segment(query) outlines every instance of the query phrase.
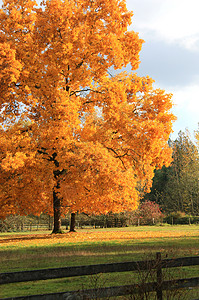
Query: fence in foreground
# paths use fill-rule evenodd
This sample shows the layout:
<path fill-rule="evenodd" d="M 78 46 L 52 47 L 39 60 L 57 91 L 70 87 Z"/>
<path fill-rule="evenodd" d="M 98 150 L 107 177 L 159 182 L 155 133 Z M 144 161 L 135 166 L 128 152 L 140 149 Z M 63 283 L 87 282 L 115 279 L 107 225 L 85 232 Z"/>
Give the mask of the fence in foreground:
<path fill-rule="evenodd" d="M 155 260 L 142 261 L 117 263 L 70 267 L 47 269 L 28 271 L 4 273 L 0 273 L 0 284 L 5 284 L 21 282 L 44 280 L 79 276 L 92 275 L 102 273 L 125 272 L 154 270 L 156 274 L 156 278 L 155 282 L 150 282 L 141 284 L 134 284 L 122 286 L 107 287 L 101 288 L 77 291 L 67 291 L 60 293 L 56 293 L 37 295 L 9 298 L 4 298 L 4 300 L 20 300 L 24 299 L 35 300 L 62 300 L 75 299 L 79 300 L 84 299 L 96 299 L 128 295 L 132 295 L 138 293 L 141 295 L 147 292 L 155 292 L 158 300 L 163 300 L 163 291 L 168 290 L 175 290 L 183 288 L 199 287 L 199 277 L 164 281 L 163 278 L 162 269 L 167 268 L 177 268 L 187 266 L 194 266 L 199 265 L 199 257 L 188 257 L 173 259 L 161 259 L 161 253 L 157 252 Z"/>

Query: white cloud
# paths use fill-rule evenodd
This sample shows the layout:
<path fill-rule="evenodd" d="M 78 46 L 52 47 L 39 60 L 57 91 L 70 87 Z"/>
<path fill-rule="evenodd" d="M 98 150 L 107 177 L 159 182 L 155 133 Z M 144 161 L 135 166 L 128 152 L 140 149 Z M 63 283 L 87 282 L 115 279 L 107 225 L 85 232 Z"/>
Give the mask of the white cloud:
<path fill-rule="evenodd" d="M 187 48 L 194 51 L 199 50 L 199 20 L 198 16 L 199 2 L 198 0 L 139 0 L 130 1 L 132 0 L 127 0 L 127 5 L 128 9 L 133 10 L 134 14 L 132 28 L 139 32 L 141 36 L 146 40 L 153 31 L 153 38 L 162 39 L 170 43 L 178 43 Z"/>
<path fill-rule="evenodd" d="M 177 120 L 174 124 L 174 129 L 175 135 L 174 133 L 175 137 L 180 130 L 184 131 L 185 129 L 186 128 L 190 130 L 192 134 L 194 130 L 197 130 L 199 121 L 199 85 L 194 84 L 189 86 L 181 87 L 174 87 L 170 88 L 170 89 L 173 94 L 173 98 L 174 106 L 173 111 L 175 115 L 176 115 L 178 119 Z"/>
<path fill-rule="evenodd" d="M 194 85 L 191 85 L 183 87 L 172 88 L 174 96 L 173 95 L 173 100 L 175 104 L 176 105 L 180 108 L 178 109 L 186 108 L 187 112 L 188 113 L 192 113 L 199 118 L 199 85 L 198 85 L 192 84 Z"/>

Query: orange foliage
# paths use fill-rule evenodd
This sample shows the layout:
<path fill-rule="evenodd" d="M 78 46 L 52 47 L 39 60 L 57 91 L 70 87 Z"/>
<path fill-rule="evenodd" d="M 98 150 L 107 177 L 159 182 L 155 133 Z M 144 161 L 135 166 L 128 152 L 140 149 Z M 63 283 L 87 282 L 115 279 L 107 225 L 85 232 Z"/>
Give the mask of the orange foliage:
<path fill-rule="evenodd" d="M 54 210 L 82 211 L 98 213 L 114 212 L 137 208 L 140 189 L 150 189 L 154 169 L 171 163 L 171 151 L 167 144 L 172 128 L 172 123 L 175 119 L 171 111 L 172 106 L 171 95 L 152 87 L 152 80 L 148 77 L 139 77 L 133 72 L 128 74 L 123 72 L 115 76 L 115 71 L 130 64 L 132 71 L 139 67 L 139 54 L 143 42 L 135 32 L 126 30 L 131 23 L 132 13 L 127 10 L 125 1 L 113 0 L 63 0 L 43 1 L 39 8 L 33 0 L 5 0 L 0 13 L 0 84 L 1 100 L 0 105 L 2 129 L 0 142 L 1 152 L 1 191 L 0 206 L 2 215 L 12 212 L 23 213 L 51 211 L 54 202 Z"/>

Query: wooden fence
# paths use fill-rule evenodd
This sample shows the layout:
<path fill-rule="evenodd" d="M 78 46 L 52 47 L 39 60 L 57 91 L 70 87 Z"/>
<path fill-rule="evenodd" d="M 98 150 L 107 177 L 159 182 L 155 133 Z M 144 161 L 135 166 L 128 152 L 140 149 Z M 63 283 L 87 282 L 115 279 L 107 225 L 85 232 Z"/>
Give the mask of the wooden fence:
<path fill-rule="evenodd" d="M 140 295 L 146 292 L 156 292 L 157 298 L 159 300 L 163 300 L 163 291 L 168 290 L 195 287 L 199 287 L 199 277 L 165 281 L 163 280 L 162 269 L 167 268 L 174 268 L 188 266 L 194 266 L 199 265 L 199 257 L 188 257 L 173 259 L 161 259 L 161 253 L 157 252 L 156 255 L 156 259 L 147 261 L 128 262 L 107 264 L 102 264 L 70 267 L 47 269 L 28 271 L 4 273 L 0 273 L 0 284 L 5 284 L 21 282 L 53 279 L 97 274 L 102 273 L 139 271 L 155 270 L 156 276 L 156 281 L 142 284 L 134 284 L 122 286 L 107 287 L 101 288 L 77 291 L 71 291 L 41 295 L 37 295 L 9 298 L 4 298 L 4 300 L 20 300 L 24 299 L 35 300 L 57 300 L 78 299 L 76 300 L 85 299 L 96 299 L 109 297 L 129 295 L 139 293 Z"/>
<path fill-rule="evenodd" d="M 33 221 L 34 222 L 18 223 L 6 224 L 0 224 L 0 232 L 21 232 L 30 231 L 47 230 L 52 230 L 52 222 L 47 223 L 40 223 Z"/>

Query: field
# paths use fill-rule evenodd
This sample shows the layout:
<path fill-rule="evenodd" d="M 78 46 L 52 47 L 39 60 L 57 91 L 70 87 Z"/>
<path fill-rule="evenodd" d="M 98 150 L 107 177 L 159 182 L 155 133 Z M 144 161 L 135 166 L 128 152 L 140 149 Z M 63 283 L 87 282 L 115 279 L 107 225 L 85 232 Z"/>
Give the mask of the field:
<path fill-rule="evenodd" d="M 195 225 L 183 225 L 179 226 L 151 226 L 102 229 L 94 229 L 90 228 L 78 230 L 76 233 L 66 233 L 62 235 L 51 235 L 50 232 L 14 233 L 6 233 L 0 234 L 0 272 L 7 272 L 69 266 L 85 265 L 115 262 L 120 262 L 142 260 L 154 258 L 155 252 L 161 252 L 163 257 L 174 258 L 188 256 L 199 256 L 199 226 Z M 132 281 L 137 282 L 142 274 L 133 275 L 119 274 L 115 273 L 90 277 L 84 277 L 71 278 L 43 281 L 22 283 L 3 285 L 0 291 L 1 298 L 27 295 L 45 293 L 58 292 L 70 290 L 78 290 L 82 288 L 92 288 L 95 286 L 130 284 Z M 199 266 L 196 267 L 182 268 L 177 271 L 173 270 L 164 276 L 169 278 L 184 277 L 199 277 Z M 188 291 L 179 297 L 179 299 L 193 299 L 199 297 L 199 290 L 195 289 L 188 293 Z M 176 295 L 174 299 L 178 299 Z"/>

